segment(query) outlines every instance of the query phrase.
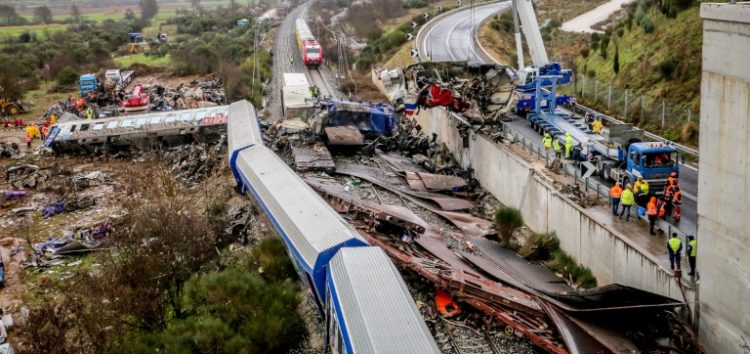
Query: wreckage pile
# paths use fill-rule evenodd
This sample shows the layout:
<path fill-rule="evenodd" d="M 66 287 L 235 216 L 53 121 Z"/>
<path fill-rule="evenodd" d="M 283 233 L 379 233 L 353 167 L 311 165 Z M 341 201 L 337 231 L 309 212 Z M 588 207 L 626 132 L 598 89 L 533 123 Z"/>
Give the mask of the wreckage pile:
<path fill-rule="evenodd" d="M 224 155 L 225 139 L 222 137 L 218 142 L 211 144 L 206 143 L 181 145 L 169 148 L 163 153 L 162 158 L 164 162 L 169 168 L 169 172 L 178 179 L 186 183 L 191 184 L 199 183 L 215 173 L 219 169 L 226 165 L 221 162 Z"/>
<path fill-rule="evenodd" d="M 514 89 L 512 71 L 501 65 L 480 65 L 472 66 L 465 63 L 427 62 L 410 65 L 403 69 L 387 70 L 378 71 L 376 75 L 382 83 L 390 101 L 400 110 L 404 110 L 408 116 L 413 114 L 417 106 L 428 108 L 440 106 L 445 107 L 454 112 L 460 113 L 474 123 L 484 124 L 499 120 L 510 110 Z"/>
<path fill-rule="evenodd" d="M 400 131 L 391 137 L 380 137 L 351 156 L 331 157 L 329 170 L 312 170 L 298 165 L 297 170 L 306 172 L 305 181 L 319 193 L 373 245 L 381 246 L 400 267 L 420 276 L 457 301 L 454 306 L 466 306 L 507 327 L 549 353 L 603 353 L 638 352 L 661 353 L 701 353 L 703 349 L 698 345 L 690 329 L 675 310 L 685 306 L 679 301 L 617 284 L 582 291 L 547 268 L 527 261 L 489 238 L 496 233 L 489 214 L 498 207 L 487 207 L 487 195 L 471 177 L 472 171 L 464 171 L 448 152 L 408 122 L 402 122 Z M 301 134 L 291 150 L 315 150 L 315 145 L 306 144 Z M 454 323 L 440 323 L 449 337 L 458 331 Z M 280 123 L 271 136 L 284 139 L 288 132 Z M 457 351 L 461 352 L 460 338 L 446 338 Z M 492 341 L 479 337 L 471 340 L 489 348 Z M 653 324 L 647 334 L 641 331 L 643 321 Z M 472 200 L 481 197 L 484 205 L 477 204 Z"/>
<path fill-rule="evenodd" d="M 188 84 L 181 84 L 175 88 L 169 88 L 158 84 L 146 88 L 146 92 L 150 95 L 150 103 L 149 111 L 166 111 L 199 108 L 212 106 L 226 104 L 226 97 L 221 80 L 215 79 L 204 81 L 194 81 Z"/>

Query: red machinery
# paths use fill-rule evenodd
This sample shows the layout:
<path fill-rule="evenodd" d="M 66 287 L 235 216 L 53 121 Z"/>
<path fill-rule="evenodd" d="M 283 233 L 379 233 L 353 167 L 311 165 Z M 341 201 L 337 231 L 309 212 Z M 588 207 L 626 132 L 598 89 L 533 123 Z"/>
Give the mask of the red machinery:
<path fill-rule="evenodd" d="M 134 89 L 131 94 L 126 97 L 120 104 L 126 112 L 141 111 L 147 109 L 150 101 L 149 94 L 144 91 L 142 86 L 140 83 L 136 83 Z"/>
<path fill-rule="evenodd" d="M 316 67 L 322 64 L 323 57 L 322 48 L 315 38 L 312 34 L 306 22 L 301 19 L 296 20 L 295 32 L 298 46 L 302 55 L 303 63 L 307 66 L 314 66 Z"/>

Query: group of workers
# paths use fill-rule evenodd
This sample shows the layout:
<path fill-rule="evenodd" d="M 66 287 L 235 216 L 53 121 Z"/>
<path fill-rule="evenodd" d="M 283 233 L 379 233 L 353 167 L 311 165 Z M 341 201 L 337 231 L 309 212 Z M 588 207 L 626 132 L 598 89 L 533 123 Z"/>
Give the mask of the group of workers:
<path fill-rule="evenodd" d="M 673 216 L 675 221 L 679 222 L 681 216 L 682 192 L 680 188 L 677 174 L 673 172 L 668 179 L 667 184 L 661 197 L 651 195 L 650 185 L 640 176 L 632 187 L 629 183 L 623 190 L 621 183 L 617 182 L 609 191 L 612 208 L 612 214 L 618 216 L 621 220 L 625 215 L 628 222 L 633 205 L 645 206 L 645 211 L 649 221 L 649 234 L 655 235 L 654 227 L 657 219 Z M 675 232 L 666 244 L 672 270 L 680 268 L 680 252 L 682 248 L 681 241 Z M 691 268 L 689 275 L 693 276 L 695 272 L 695 258 L 697 254 L 697 240 L 692 236 L 688 236 L 688 257 Z"/>
<path fill-rule="evenodd" d="M 681 263 L 682 241 L 676 232 L 671 234 L 671 238 L 667 242 L 667 250 L 669 257 L 671 270 L 681 270 Z M 695 276 L 695 272 L 697 255 L 697 241 L 694 236 L 690 235 L 687 238 L 687 252 L 690 269 L 689 276 Z"/>
<path fill-rule="evenodd" d="M 25 126 L 23 119 L 19 118 L 15 118 L 12 123 L 13 129 L 19 130 L 24 128 Z M 11 128 L 11 124 L 10 119 L 6 116 L 4 116 L 2 121 L 3 125 L 3 130 L 7 131 L 12 129 Z"/>

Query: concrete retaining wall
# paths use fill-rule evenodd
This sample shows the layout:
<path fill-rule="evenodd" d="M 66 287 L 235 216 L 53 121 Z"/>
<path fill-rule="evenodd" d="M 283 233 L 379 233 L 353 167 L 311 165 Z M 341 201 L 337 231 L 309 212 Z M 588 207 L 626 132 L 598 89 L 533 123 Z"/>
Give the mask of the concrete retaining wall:
<path fill-rule="evenodd" d="M 474 135 L 468 139 L 468 147 L 464 146 L 465 140 L 457 133 L 457 120 L 441 108 L 420 111 L 415 117 L 427 134 L 436 133 L 439 141 L 447 147 L 464 168 L 471 167 L 475 170 L 475 176 L 486 190 L 493 194 L 502 204 L 520 209 L 527 225 L 535 232 L 556 232 L 563 250 L 591 269 L 600 284 L 618 283 L 642 289 L 681 300 L 683 297 L 673 277 L 659 266 L 659 260 L 653 259 L 636 244 L 629 243 L 616 229 L 596 221 L 608 213 L 604 208 L 584 209 L 574 202 L 560 194 L 547 178 L 538 174 L 536 166 L 522 159 L 505 146 L 493 142 L 487 137 Z M 693 300 L 694 293 L 686 288 L 686 298 Z"/>

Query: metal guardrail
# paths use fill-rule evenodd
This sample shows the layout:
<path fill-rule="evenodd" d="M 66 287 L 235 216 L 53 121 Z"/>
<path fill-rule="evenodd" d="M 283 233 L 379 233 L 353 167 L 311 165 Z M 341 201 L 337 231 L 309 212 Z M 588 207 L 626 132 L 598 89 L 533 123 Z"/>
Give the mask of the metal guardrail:
<path fill-rule="evenodd" d="M 562 173 L 566 176 L 573 177 L 576 184 L 580 183 L 583 185 L 586 192 L 593 191 L 599 196 L 603 197 L 609 201 L 609 191 L 610 187 L 590 177 L 582 178 L 581 170 L 574 163 L 562 163 Z M 532 141 L 529 140 L 511 127 L 500 121 L 503 131 L 510 133 L 523 149 L 528 151 L 537 158 L 541 160 L 545 160 L 548 166 L 552 160 L 553 155 L 545 152 L 543 148 Z M 668 236 L 676 232 L 683 241 L 683 245 L 687 245 L 687 236 L 689 235 L 660 217 L 656 222 L 655 228 L 662 231 Z M 635 220 L 641 219 L 648 220 L 646 217 L 639 217 L 636 210 Z M 683 247 L 687 257 L 687 246 Z M 631 216 L 633 211 L 631 208 Z M 697 239 L 697 235 L 693 235 Z"/>

